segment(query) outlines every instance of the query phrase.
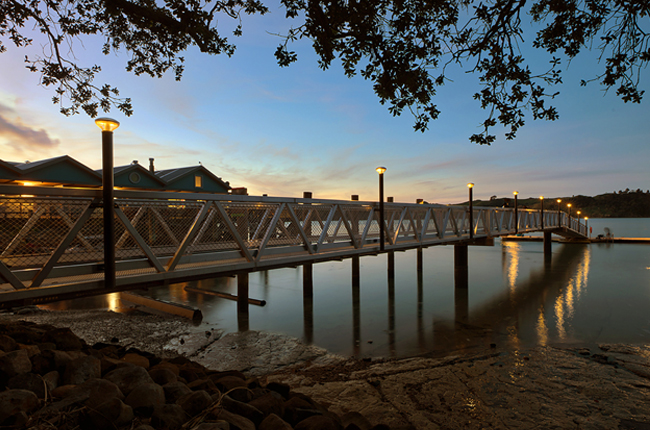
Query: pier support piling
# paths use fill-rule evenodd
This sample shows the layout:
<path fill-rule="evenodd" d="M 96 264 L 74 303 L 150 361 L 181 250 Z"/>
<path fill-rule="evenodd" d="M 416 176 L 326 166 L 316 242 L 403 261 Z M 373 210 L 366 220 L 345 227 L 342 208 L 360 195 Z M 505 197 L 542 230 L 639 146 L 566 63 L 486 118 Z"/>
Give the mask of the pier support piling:
<path fill-rule="evenodd" d="M 354 256 L 352 259 L 352 296 L 353 318 L 353 350 L 355 355 L 360 355 L 360 328 L 361 324 L 360 315 L 360 265 L 359 256 Z"/>
<path fill-rule="evenodd" d="M 313 343 L 313 326 L 314 328 L 313 319 L 313 263 L 307 263 L 303 265 L 303 314 L 304 336 L 305 342 L 309 344 Z"/>
<path fill-rule="evenodd" d="M 420 273 L 423 271 L 423 248 L 417 248 L 417 272 Z"/>
<path fill-rule="evenodd" d="M 249 314 L 248 310 L 249 302 L 249 275 L 247 272 L 237 274 L 237 304 L 238 326 L 239 331 L 249 331 Z"/>
<path fill-rule="evenodd" d="M 466 323 L 468 320 L 468 245 L 454 245 L 454 282 L 455 288 L 454 292 L 455 308 L 455 319 L 457 322 Z"/>
<path fill-rule="evenodd" d="M 552 254 L 551 246 L 552 242 L 552 233 L 550 232 L 546 232 L 546 230 L 543 234 L 543 243 L 544 255 L 545 259 L 550 259 Z"/>
<path fill-rule="evenodd" d="M 394 279 L 395 271 L 395 252 L 390 250 L 387 254 L 387 265 L 388 275 L 389 279 L 392 278 Z"/>

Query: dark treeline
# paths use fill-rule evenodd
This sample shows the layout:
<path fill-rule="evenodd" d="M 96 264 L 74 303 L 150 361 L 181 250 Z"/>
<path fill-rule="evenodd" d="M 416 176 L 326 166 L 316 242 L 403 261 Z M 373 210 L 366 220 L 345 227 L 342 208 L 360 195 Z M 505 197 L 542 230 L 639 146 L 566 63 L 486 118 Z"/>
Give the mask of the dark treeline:
<path fill-rule="evenodd" d="M 569 211 L 567 204 L 571 204 L 571 212 L 573 216 L 580 210 L 580 217 L 601 218 L 635 218 L 650 217 L 650 192 L 639 189 L 633 191 L 628 190 L 598 195 L 593 197 L 580 195 L 574 196 L 545 197 L 544 204 L 544 210 L 558 210 L 557 198 L 561 199 L 560 208 L 564 213 Z M 481 206 L 514 207 L 514 198 L 501 198 L 493 196 L 488 200 L 475 200 L 474 205 Z M 517 205 L 521 208 L 539 209 L 541 205 L 540 198 L 524 198 L 519 196 Z"/>

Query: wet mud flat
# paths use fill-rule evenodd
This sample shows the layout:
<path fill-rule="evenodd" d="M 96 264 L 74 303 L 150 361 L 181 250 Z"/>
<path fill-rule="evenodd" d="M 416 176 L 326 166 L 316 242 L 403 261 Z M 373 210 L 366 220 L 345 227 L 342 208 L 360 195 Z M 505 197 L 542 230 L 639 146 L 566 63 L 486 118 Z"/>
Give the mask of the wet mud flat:
<path fill-rule="evenodd" d="M 392 429 L 480 429 L 484 428 L 521 429 L 650 429 L 650 347 L 635 345 L 602 345 L 586 347 L 549 346 L 512 350 L 487 349 L 466 354 L 434 358 L 415 358 L 392 360 L 360 360 L 333 355 L 324 350 L 287 336 L 253 331 L 223 335 L 217 328 L 205 324 L 193 325 L 185 320 L 137 313 L 126 315 L 103 311 L 73 311 L 55 312 L 27 309 L 16 313 L 0 312 L 0 321 L 22 320 L 68 327 L 88 343 L 110 342 L 169 357 L 181 355 L 214 370 L 238 370 L 270 382 L 283 383 L 325 405 L 334 413 L 359 412 L 373 424 L 385 423 Z"/>

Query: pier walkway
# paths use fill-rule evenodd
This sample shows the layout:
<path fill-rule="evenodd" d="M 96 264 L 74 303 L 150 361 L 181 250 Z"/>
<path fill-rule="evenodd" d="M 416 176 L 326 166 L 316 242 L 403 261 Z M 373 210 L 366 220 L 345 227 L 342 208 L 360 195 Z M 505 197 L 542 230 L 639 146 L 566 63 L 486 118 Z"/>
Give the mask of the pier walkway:
<path fill-rule="evenodd" d="M 572 241 L 588 239 L 585 224 L 563 212 L 491 207 L 473 207 L 471 217 L 469 207 L 433 204 L 384 203 L 384 247 L 380 243 L 379 202 L 337 200 L 115 190 L 115 232 L 116 286 L 108 289 L 104 284 L 103 215 L 101 190 L 31 187 L 0 185 L 0 307 L 100 294 L 169 282 L 230 275 L 396 251 L 440 245 L 490 245 L 495 237 L 541 232 L 550 239 L 551 232 Z"/>

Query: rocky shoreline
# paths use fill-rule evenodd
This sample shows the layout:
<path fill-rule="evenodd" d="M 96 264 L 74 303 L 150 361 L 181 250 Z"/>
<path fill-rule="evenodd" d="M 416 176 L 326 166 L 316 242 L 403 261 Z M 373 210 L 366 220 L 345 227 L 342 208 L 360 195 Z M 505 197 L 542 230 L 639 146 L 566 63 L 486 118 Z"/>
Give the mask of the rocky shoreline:
<path fill-rule="evenodd" d="M 75 429 L 200 430 L 235 429 L 246 430 L 328 430 L 389 429 L 389 426 L 373 425 L 360 414 L 350 413 L 338 416 L 306 395 L 293 392 L 287 383 L 273 382 L 235 370 L 220 371 L 208 368 L 162 346 L 160 356 L 129 346 L 121 346 L 115 331 L 103 323 L 102 337 L 111 337 L 108 342 L 100 341 L 90 345 L 68 328 L 22 320 L 8 321 L 0 320 L 0 417 L 0 427 L 14 428 L 71 430 Z M 137 331 L 143 331 L 144 322 L 135 330 L 133 318 L 120 316 L 131 326 L 130 332 L 121 332 L 129 344 L 127 335 L 134 336 L 145 346 L 157 338 L 172 337 L 183 348 L 186 342 L 168 327 L 163 336 L 164 324 L 177 325 L 188 331 L 182 321 L 160 321 L 154 318 L 155 331 L 148 336 L 138 336 Z M 54 320 L 62 316 L 33 310 L 22 315 L 25 319 L 30 314 Z M 92 338 L 92 329 L 98 322 L 85 319 L 86 335 Z M 184 333 L 188 344 L 196 343 L 197 334 Z M 199 334 L 207 339 L 214 336 L 210 330 Z M 96 314 L 96 318 L 101 320 L 106 315 Z M 147 323 L 152 323 L 151 317 L 146 317 Z"/>
<path fill-rule="evenodd" d="M 490 347 L 473 353 L 439 358 L 415 358 L 395 360 L 359 360 L 332 355 L 321 349 L 282 335 L 257 332 L 224 335 L 217 329 L 204 324 L 197 326 L 180 319 L 137 314 L 125 315 L 102 311 L 47 312 L 36 309 L 26 309 L 16 314 L 0 313 L 0 324 L 27 322 L 69 328 L 89 345 L 100 343 L 91 356 L 102 350 L 122 366 L 136 356 L 148 359 L 150 370 L 164 362 L 178 367 L 180 381 L 185 385 L 196 384 L 209 394 L 212 403 L 200 412 L 208 419 L 201 424 L 185 421 L 185 430 L 208 430 L 213 428 L 248 429 L 245 425 L 217 423 L 223 427 L 205 427 L 226 419 L 214 414 L 232 400 L 249 405 L 244 399 L 217 400 L 227 388 L 223 381 L 217 384 L 222 377 L 235 377 L 253 392 L 287 402 L 305 401 L 299 409 L 310 410 L 333 426 L 314 428 L 411 430 L 418 429 L 629 429 L 650 430 L 650 345 L 560 345 L 504 350 Z M 291 417 L 289 402 L 282 415 L 275 413 L 288 427 L 275 420 L 270 428 L 302 428 Z M 211 393 L 205 386 L 211 382 L 193 382 L 180 368 L 191 369 L 200 377 L 194 381 L 209 380 L 218 388 Z M 135 417 L 126 428 L 133 429 L 153 423 L 153 411 L 151 417 Z M 65 414 L 80 410 L 90 411 L 86 405 L 75 404 Z M 30 355 L 37 350 L 31 347 L 21 347 Z M 271 413 L 259 406 L 265 420 Z M 44 425 L 37 429 L 58 428 Z"/>

